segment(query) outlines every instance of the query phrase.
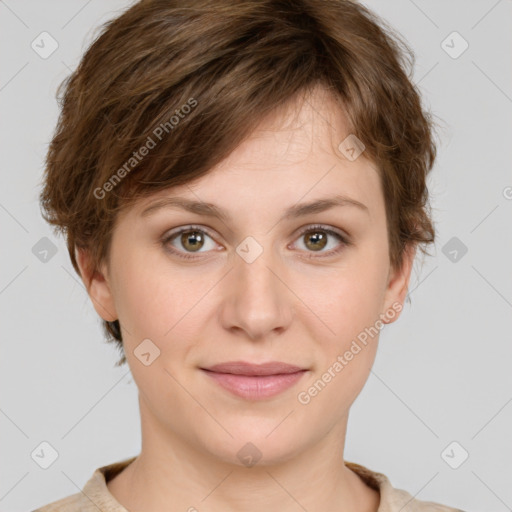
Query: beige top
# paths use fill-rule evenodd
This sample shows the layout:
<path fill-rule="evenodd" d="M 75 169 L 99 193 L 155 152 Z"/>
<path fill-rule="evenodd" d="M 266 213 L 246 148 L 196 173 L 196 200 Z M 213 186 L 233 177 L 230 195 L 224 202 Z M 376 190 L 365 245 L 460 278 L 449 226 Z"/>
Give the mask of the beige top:
<path fill-rule="evenodd" d="M 99 512 L 128 512 L 113 496 L 109 491 L 106 483 L 133 461 L 137 457 L 133 457 L 96 469 L 83 488 L 82 492 L 71 495 L 37 509 L 31 512 Z M 357 474 L 371 487 L 380 492 L 380 504 L 377 512 L 465 512 L 461 510 L 441 505 L 433 502 L 417 500 L 406 491 L 393 488 L 389 480 L 384 474 L 372 471 L 365 467 L 355 463 L 345 461 L 345 465 Z"/>

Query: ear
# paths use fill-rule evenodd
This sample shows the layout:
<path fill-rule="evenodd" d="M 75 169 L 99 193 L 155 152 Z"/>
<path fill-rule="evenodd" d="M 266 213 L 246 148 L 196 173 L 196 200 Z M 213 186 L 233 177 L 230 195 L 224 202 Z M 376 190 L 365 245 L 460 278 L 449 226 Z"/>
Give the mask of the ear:
<path fill-rule="evenodd" d="M 85 287 L 96 311 L 101 318 L 107 321 L 115 321 L 118 317 L 112 292 L 105 263 L 100 270 L 92 268 L 92 262 L 89 251 L 81 248 L 75 247 L 75 255 Z"/>
<path fill-rule="evenodd" d="M 407 293 L 412 269 L 416 252 L 416 246 L 410 243 L 404 252 L 402 266 L 398 269 L 390 269 L 385 297 L 383 315 L 386 317 L 382 319 L 383 323 L 393 323 L 399 316 L 399 314 L 393 314 L 392 318 L 387 318 L 386 311 L 392 310 L 401 312 Z M 397 306 L 398 302 L 400 306 L 398 310 Z"/>

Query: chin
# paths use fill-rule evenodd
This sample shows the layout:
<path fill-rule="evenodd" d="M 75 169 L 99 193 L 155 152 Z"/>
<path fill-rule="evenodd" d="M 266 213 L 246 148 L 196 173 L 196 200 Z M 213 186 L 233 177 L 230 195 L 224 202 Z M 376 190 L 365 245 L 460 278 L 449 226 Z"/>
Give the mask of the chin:
<path fill-rule="evenodd" d="M 223 442 L 212 442 L 212 438 L 207 439 L 205 448 L 215 457 L 227 463 L 237 465 L 241 467 L 270 466 L 282 463 L 293 458 L 305 448 L 301 446 L 304 439 L 303 433 L 301 439 L 295 440 L 292 431 L 282 428 L 278 434 L 279 427 L 275 429 L 279 422 L 274 421 L 272 428 L 257 428 L 253 425 L 240 426 L 236 431 L 228 429 L 233 436 L 228 439 L 223 435 Z"/>

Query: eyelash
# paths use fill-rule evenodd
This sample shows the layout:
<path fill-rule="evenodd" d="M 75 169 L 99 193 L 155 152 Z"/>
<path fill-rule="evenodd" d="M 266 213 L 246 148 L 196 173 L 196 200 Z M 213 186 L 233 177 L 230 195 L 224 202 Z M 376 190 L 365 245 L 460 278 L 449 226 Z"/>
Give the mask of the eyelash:
<path fill-rule="evenodd" d="M 302 230 L 297 237 L 298 238 L 309 232 L 321 231 L 338 238 L 341 242 L 339 247 L 333 250 L 331 250 L 319 256 L 313 254 L 305 258 L 316 258 L 331 257 L 337 254 L 352 244 L 346 237 L 334 230 L 318 224 L 309 226 Z M 183 259 L 198 259 L 199 256 L 189 253 L 185 253 L 178 251 L 174 248 L 168 246 L 169 242 L 180 235 L 184 232 L 193 231 L 198 231 L 207 235 L 211 238 L 214 238 L 208 231 L 201 227 L 196 225 L 187 225 L 171 233 L 164 236 L 161 243 L 172 253 Z"/>

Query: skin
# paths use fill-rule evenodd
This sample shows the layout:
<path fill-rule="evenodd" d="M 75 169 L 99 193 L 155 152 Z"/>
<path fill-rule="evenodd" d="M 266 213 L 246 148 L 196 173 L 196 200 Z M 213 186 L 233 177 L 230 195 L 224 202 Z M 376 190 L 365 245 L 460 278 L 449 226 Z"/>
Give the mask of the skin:
<path fill-rule="evenodd" d="M 118 217 L 113 234 L 110 259 L 95 272 L 89 272 L 87 251 L 78 252 L 81 273 L 97 313 L 106 320 L 120 319 L 126 357 L 139 391 L 143 449 L 137 459 L 106 485 L 113 496 L 131 512 L 172 510 L 226 511 L 301 510 L 301 506 L 310 512 L 330 510 L 377 511 L 380 495 L 344 465 L 343 455 L 349 410 L 367 380 L 376 354 L 378 334 L 307 404 L 301 404 L 296 396 L 316 382 L 363 331 L 405 299 L 415 250 L 409 249 L 401 269 L 393 270 L 390 265 L 384 199 L 376 167 L 362 155 L 351 162 L 336 149 L 349 133 L 346 118 L 339 104 L 320 86 L 304 101 L 296 99 L 270 115 L 228 158 L 194 183 L 166 190 L 144 199 Z M 283 361 L 309 370 L 296 385 L 276 396 L 258 401 L 243 400 L 222 389 L 198 368 L 235 359 L 254 362 Z M 161 209 L 144 218 L 140 213 L 157 198 L 176 196 L 213 203 L 227 210 L 232 218 L 226 221 L 174 208 Z M 285 209 L 293 204 L 331 196 L 336 191 L 363 203 L 367 210 L 348 205 L 290 220 L 279 220 Z M 165 245 L 161 239 L 173 229 L 192 224 L 205 228 L 204 244 L 183 246 L 179 235 Z M 327 233 L 317 229 L 301 235 L 300 230 L 317 223 L 349 235 L 352 244 L 345 246 L 331 234 L 325 247 L 311 236 Z M 264 250 L 250 265 L 236 253 L 236 247 L 250 235 Z M 160 350 L 160 356 L 146 367 L 133 352 L 148 337 Z M 236 454 L 249 441 L 263 454 L 255 466 L 246 467 Z M 169 247 L 197 258 L 189 261 L 169 252 Z M 341 247 L 339 254 L 327 254 Z"/>

